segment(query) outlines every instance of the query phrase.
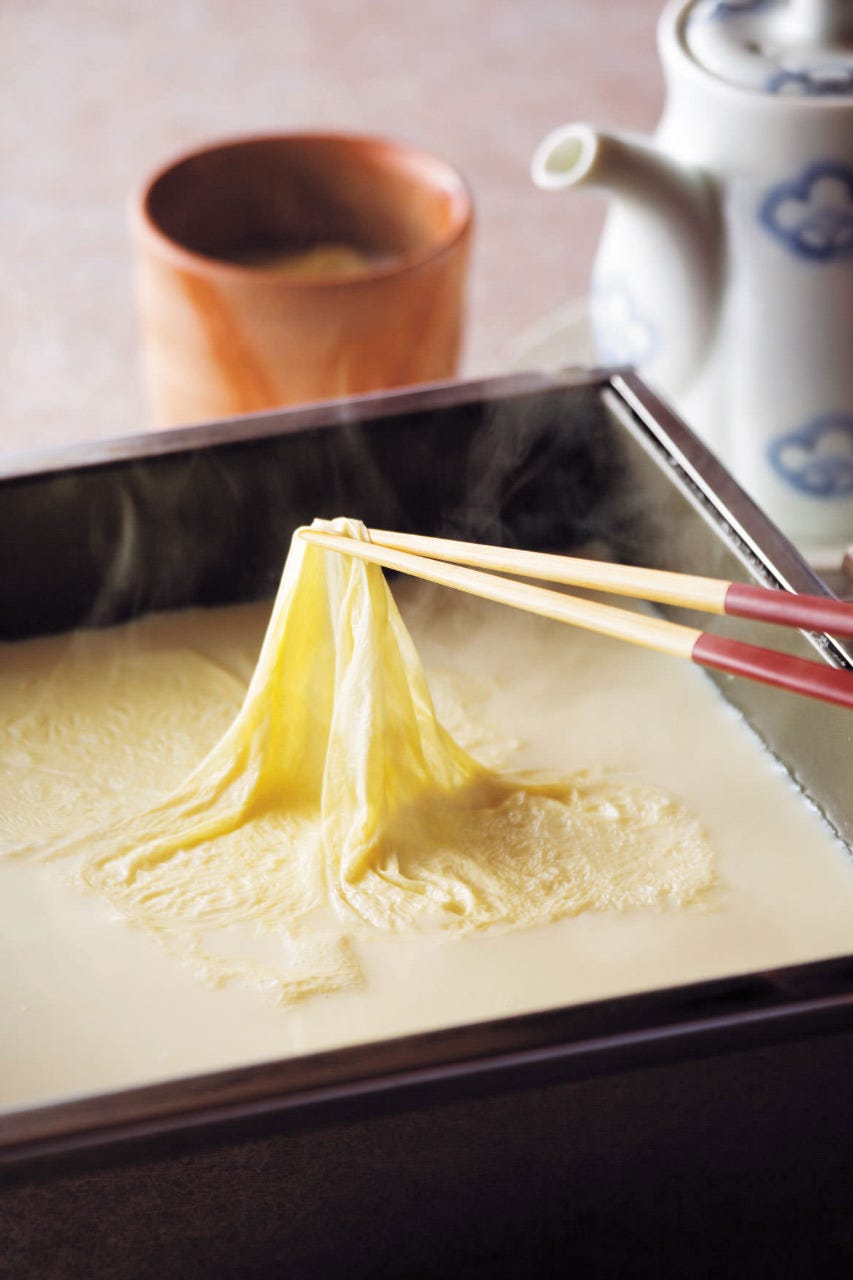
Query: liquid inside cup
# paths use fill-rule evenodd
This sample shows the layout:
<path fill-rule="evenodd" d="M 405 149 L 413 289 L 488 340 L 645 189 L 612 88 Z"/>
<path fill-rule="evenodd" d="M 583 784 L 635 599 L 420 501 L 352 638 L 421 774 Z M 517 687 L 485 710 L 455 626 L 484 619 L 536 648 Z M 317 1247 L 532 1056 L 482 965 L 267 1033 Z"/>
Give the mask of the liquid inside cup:
<path fill-rule="evenodd" d="M 305 246 L 286 242 L 268 243 L 257 242 L 223 246 L 217 254 L 218 259 L 237 265 L 262 269 L 273 269 L 278 273 L 295 279 L 326 278 L 364 275 L 381 266 L 390 265 L 394 260 L 395 254 L 368 250 L 354 244 L 328 241 Z"/>

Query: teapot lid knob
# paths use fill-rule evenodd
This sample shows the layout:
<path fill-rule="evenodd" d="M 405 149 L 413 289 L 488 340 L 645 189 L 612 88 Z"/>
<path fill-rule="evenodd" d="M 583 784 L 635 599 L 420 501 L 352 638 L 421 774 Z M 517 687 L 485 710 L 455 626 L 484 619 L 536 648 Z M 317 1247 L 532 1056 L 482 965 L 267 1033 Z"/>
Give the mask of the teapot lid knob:
<path fill-rule="evenodd" d="M 684 43 L 690 56 L 706 70 L 731 84 L 765 93 L 804 97 L 825 96 L 853 97 L 853 2 L 849 0 L 691 0 L 683 12 Z"/>

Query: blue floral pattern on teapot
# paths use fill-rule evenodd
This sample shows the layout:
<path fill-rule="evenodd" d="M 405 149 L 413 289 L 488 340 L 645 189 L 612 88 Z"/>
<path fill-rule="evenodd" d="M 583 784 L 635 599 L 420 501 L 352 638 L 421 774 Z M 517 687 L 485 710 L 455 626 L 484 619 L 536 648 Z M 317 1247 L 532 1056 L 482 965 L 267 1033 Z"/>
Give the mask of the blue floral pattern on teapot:
<path fill-rule="evenodd" d="M 853 254 L 853 168 L 833 161 L 822 161 L 811 165 L 797 178 L 779 183 L 770 189 L 759 208 L 759 220 L 767 230 L 781 241 L 789 251 L 798 256 L 816 261 L 838 260 Z"/>
<path fill-rule="evenodd" d="M 768 448 L 769 459 L 777 474 L 799 492 L 814 497 L 828 499 L 846 497 L 853 492 L 853 415 L 842 413 L 828 413 L 820 416 L 772 442 Z"/>
<path fill-rule="evenodd" d="M 853 96 L 853 62 L 822 62 L 810 66 L 794 67 L 781 67 L 769 77 L 766 87 L 769 92 L 786 96 Z"/>
<path fill-rule="evenodd" d="M 722 19 L 748 13 L 753 13 L 770 8 L 775 4 L 775 0 L 716 0 L 707 15 L 711 20 Z"/>

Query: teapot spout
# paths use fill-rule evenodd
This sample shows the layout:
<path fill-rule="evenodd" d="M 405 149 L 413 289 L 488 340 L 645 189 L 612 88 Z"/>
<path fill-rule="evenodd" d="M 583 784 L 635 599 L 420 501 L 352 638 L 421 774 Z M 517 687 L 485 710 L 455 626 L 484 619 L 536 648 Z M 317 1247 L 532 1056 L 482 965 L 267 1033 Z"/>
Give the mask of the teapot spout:
<path fill-rule="evenodd" d="M 651 214 L 667 225 L 670 236 L 693 255 L 706 256 L 711 246 L 719 243 L 719 211 L 712 185 L 703 170 L 683 165 L 665 155 L 654 143 L 636 135 L 599 131 L 585 124 L 573 124 L 556 129 L 546 136 L 535 152 L 531 167 L 532 179 L 541 188 L 551 190 L 584 186 L 598 188 Z"/>
<path fill-rule="evenodd" d="M 560 126 L 548 133 L 536 149 L 531 164 L 531 175 L 535 184 L 546 191 L 586 185 L 616 191 L 631 186 L 631 175 L 636 166 L 636 149 L 647 150 L 649 145 L 642 139 L 629 139 L 626 135 L 597 131 L 584 122 Z"/>
<path fill-rule="evenodd" d="M 531 166 L 532 179 L 541 188 L 553 190 L 575 187 L 599 188 L 613 198 L 618 228 L 611 223 L 609 241 L 603 245 L 598 261 L 620 258 L 622 274 L 634 276 L 646 297 L 660 297 L 663 285 L 672 303 L 672 314 L 680 317 L 679 334 L 662 358 L 672 368 L 659 370 L 668 390 L 674 391 L 695 375 L 697 364 L 703 360 L 720 308 L 723 248 L 720 200 L 716 185 L 702 169 L 681 164 L 649 140 L 632 134 L 598 131 L 583 123 L 560 127 L 546 136 L 535 152 Z M 614 253 L 616 238 L 621 248 Z"/>

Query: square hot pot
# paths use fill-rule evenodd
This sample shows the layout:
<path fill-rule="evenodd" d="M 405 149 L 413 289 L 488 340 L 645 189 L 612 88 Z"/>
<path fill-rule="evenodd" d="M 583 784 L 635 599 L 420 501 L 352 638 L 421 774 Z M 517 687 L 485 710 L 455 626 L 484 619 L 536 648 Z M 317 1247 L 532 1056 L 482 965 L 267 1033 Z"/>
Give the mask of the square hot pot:
<path fill-rule="evenodd" d="M 853 954 L 777 969 L 658 990 L 38 1106 L 0 1115 L 0 1274 L 12 1277 L 565 1275 L 822 1275 L 847 1274 L 853 1246 Z M 602 557 L 819 593 L 823 584 L 686 427 L 631 372 L 602 370 L 514 376 L 362 398 L 9 459 L 0 466 L 0 634 L 4 640 L 109 624 L 154 610 L 234 602 L 273 594 L 293 529 L 317 515 L 354 514 L 369 524 L 549 550 L 590 549 Z M 718 683 L 847 846 L 853 843 L 853 796 L 848 780 L 853 721 L 850 712 L 720 676 Z M 851 668 L 852 651 L 829 637 L 794 633 L 790 651 Z M 725 633 L 728 622 L 704 618 L 696 625 Z"/>

